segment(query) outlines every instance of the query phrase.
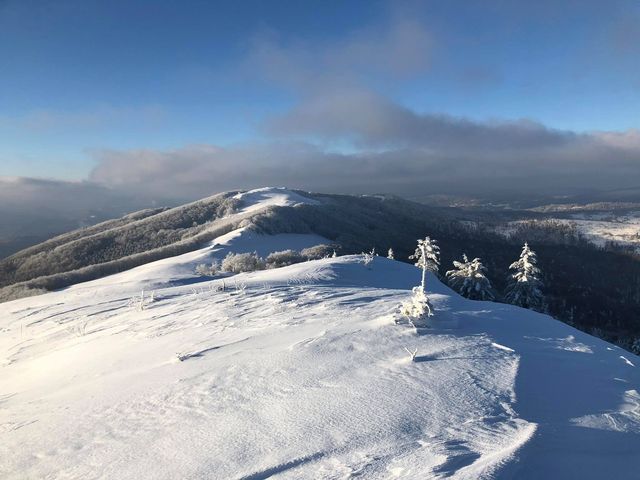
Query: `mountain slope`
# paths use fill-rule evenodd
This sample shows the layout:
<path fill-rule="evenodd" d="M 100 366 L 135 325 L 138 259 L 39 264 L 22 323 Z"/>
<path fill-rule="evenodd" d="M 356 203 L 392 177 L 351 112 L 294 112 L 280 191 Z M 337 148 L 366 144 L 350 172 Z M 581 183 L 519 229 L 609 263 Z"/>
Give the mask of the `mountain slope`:
<path fill-rule="evenodd" d="M 61 291 L 1 304 L 0 359 L 0 476 L 8 478 L 247 478 L 432 478 L 635 478 L 640 450 L 640 358 L 543 315 L 506 305 L 464 300 L 430 276 L 428 285 L 437 313 L 431 328 L 417 332 L 397 318 L 397 308 L 420 278 L 414 266 L 377 257 L 366 267 L 359 256 L 344 256 L 229 277 L 223 280 L 194 277 L 193 264 L 239 250 L 298 248 L 324 240 L 314 235 L 260 235 L 242 228 L 197 251 L 152 263 Z M 417 349 L 416 363 L 409 360 L 404 348 Z M 136 298 L 144 288 L 145 301 Z"/>
<path fill-rule="evenodd" d="M 362 247 L 355 240 L 363 228 L 393 233 L 402 221 L 407 232 L 416 232 L 411 238 L 424 231 L 425 217 L 433 224 L 439 216 L 432 213 L 443 209 L 434 209 L 402 200 L 388 201 L 375 197 L 356 197 L 306 194 L 282 188 L 264 188 L 245 192 L 225 192 L 193 203 L 170 209 L 146 210 L 56 237 L 0 261 L 0 300 L 15 298 L 48 290 L 53 290 L 112 274 L 157 260 L 197 250 L 217 237 L 243 226 L 272 233 L 307 233 L 327 225 L 332 238 L 347 248 Z M 422 213 L 411 218 L 407 212 L 415 208 Z M 346 219 L 337 220 L 349 214 L 348 223 L 343 225 Z M 357 206 L 349 211 L 348 205 Z M 343 229 L 335 229 L 339 224 Z"/>
<path fill-rule="evenodd" d="M 59 289 L 132 269 L 159 260 L 187 254 L 206 262 L 208 257 L 197 252 L 209 247 L 215 239 L 240 229 L 265 234 L 311 234 L 323 237 L 323 243 L 332 243 L 340 254 L 367 252 L 374 247 L 381 253 L 393 247 L 397 259 L 405 259 L 414 252 L 416 239 L 428 235 L 438 240 L 441 247 L 442 273 L 464 254 L 481 258 L 488 271 L 488 276 L 497 292 L 504 292 L 509 266 L 518 256 L 525 240 L 537 251 L 542 270 L 547 305 L 553 316 L 579 328 L 637 353 L 640 343 L 640 298 L 637 287 L 640 276 L 640 257 L 625 252 L 598 249 L 586 241 L 572 240 L 571 230 L 556 230 L 553 223 L 534 222 L 516 230 L 518 234 L 513 239 L 497 234 L 493 225 L 508 221 L 515 212 L 483 212 L 427 206 L 393 197 L 313 194 L 278 188 L 263 188 L 245 192 L 227 192 L 172 209 L 147 210 L 60 236 L 0 261 L 0 302 Z"/>

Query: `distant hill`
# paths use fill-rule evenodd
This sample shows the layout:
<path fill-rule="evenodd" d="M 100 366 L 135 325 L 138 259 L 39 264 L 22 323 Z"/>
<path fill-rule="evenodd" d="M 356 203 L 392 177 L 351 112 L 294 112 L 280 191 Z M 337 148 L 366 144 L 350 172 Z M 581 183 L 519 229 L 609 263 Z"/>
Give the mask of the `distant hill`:
<path fill-rule="evenodd" d="M 277 189 L 265 189 L 272 194 L 270 201 L 261 201 L 252 206 L 247 203 L 246 196 L 238 192 L 227 192 L 174 208 L 148 209 L 67 233 L 28 248 L 0 261 L 0 287 L 21 286 L 11 289 L 15 294 L 28 293 L 28 289 L 54 289 L 121 271 L 155 260 L 194 250 L 219 236 L 243 225 L 265 232 L 307 232 L 313 230 L 322 231 L 349 251 L 378 243 L 382 245 L 402 243 L 423 233 L 428 224 L 449 223 L 451 218 L 446 209 L 429 207 L 396 198 L 388 199 L 381 197 L 357 197 L 288 192 L 287 197 Z M 292 204 L 293 195 L 299 201 Z"/>
<path fill-rule="evenodd" d="M 226 192 L 178 207 L 145 210 L 61 235 L 24 250 L 0 261 L 0 298 L 5 300 L 41 293 L 120 272 L 154 261 L 194 251 L 208 245 L 218 237 L 241 228 L 267 234 L 291 233 L 319 235 L 337 246 L 341 254 L 368 251 L 374 248 L 382 255 L 392 246 L 398 259 L 406 261 L 415 248 L 416 239 L 429 235 L 438 240 L 442 248 L 442 275 L 464 252 L 472 257 L 479 256 L 488 268 L 488 276 L 499 292 L 504 289 L 509 265 L 519 254 L 522 243 L 528 240 L 537 252 L 543 272 L 549 309 L 553 315 L 582 329 L 628 348 L 640 334 L 640 297 L 637 286 L 640 275 L 640 261 L 632 253 L 596 248 L 569 228 L 558 223 L 525 222 L 509 237 L 496 233 L 496 226 L 513 219 L 544 218 L 543 212 L 493 211 L 430 206 L 391 196 L 358 196 L 321 194 L 273 188 L 266 188 L 247 192 Z"/>

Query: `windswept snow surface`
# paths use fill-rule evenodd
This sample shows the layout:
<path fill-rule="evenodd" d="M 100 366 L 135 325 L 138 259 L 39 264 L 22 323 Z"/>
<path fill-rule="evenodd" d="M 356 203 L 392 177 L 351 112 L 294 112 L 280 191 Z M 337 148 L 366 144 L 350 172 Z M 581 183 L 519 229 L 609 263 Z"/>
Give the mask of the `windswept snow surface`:
<path fill-rule="evenodd" d="M 237 194 L 234 198 L 242 200 L 244 205 L 242 211 L 243 213 L 252 212 L 271 206 L 294 206 L 300 204 L 310 204 L 314 205 L 319 203 L 317 200 L 303 196 L 297 193 L 282 187 L 266 187 Z"/>
<path fill-rule="evenodd" d="M 179 275 L 155 292 L 153 301 L 130 301 L 133 293 L 148 284 L 144 267 L 152 278 L 172 263 L 152 264 L 119 275 L 64 290 L 0 305 L 0 478 L 153 479 L 377 478 L 518 478 L 637 479 L 640 454 L 640 358 L 543 315 L 506 305 L 464 300 L 430 276 L 427 286 L 436 310 L 433 327 L 416 332 L 395 314 L 421 276 L 416 267 L 378 257 L 366 267 L 356 255 L 301 263 L 289 267 L 228 277 L 223 292 L 221 279 L 180 280 Z M 405 348 L 418 353 L 412 363 Z"/>

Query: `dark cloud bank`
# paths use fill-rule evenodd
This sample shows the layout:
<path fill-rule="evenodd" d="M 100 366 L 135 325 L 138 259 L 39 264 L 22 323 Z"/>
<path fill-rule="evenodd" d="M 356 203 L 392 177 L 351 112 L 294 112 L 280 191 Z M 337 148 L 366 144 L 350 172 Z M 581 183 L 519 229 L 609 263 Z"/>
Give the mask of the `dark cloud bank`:
<path fill-rule="evenodd" d="M 433 194 L 466 194 L 472 196 L 490 196 L 494 192 L 557 195 L 637 186 L 640 181 L 640 131 L 576 133 L 551 129 L 531 121 L 478 122 L 439 114 L 419 114 L 374 95 L 357 92 L 346 92 L 311 99 L 279 118 L 272 120 L 265 128 L 280 141 L 223 148 L 210 145 L 196 145 L 168 151 L 142 150 L 119 151 L 105 150 L 93 152 L 98 164 L 89 179 L 99 185 L 155 198 L 193 198 L 221 190 L 269 185 L 283 185 L 315 191 L 366 193 L 382 192 L 410 196 Z M 349 144 L 349 149 L 334 147 Z"/>
<path fill-rule="evenodd" d="M 22 208 L 59 209 L 69 211 L 99 209 L 113 211 L 155 203 L 172 204 L 209 195 L 220 191 L 274 185 L 333 193 L 390 193 L 412 197 L 434 194 L 448 194 L 489 197 L 493 194 L 534 195 L 565 195 L 638 186 L 640 182 L 640 131 L 576 133 L 551 129 L 531 121 L 480 122 L 438 114 L 420 114 L 370 94 L 347 92 L 311 99 L 265 126 L 277 141 L 239 145 L 225 148 L 212 145 L 195 145 L 169 150 L 99 150 L 90 152 L 97 164 L 85 183 L 23 180 L 3 180 L 0 198 L 4 206 L 15 211 Z"/>

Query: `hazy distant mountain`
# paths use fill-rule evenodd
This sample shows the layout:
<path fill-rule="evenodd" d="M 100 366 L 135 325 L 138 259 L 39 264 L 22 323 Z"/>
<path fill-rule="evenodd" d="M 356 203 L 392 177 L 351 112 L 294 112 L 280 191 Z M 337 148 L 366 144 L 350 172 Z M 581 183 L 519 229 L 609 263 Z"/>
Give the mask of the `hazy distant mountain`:
<path fill-rule="evenodd" d="M 0 177 L 0 259 L 27 247 L 31 246 L 57 235 L 101 222 L 155 204 L 150 198 L 139 198 L 89 182 L 69 182 L 28 178 Z"/>

